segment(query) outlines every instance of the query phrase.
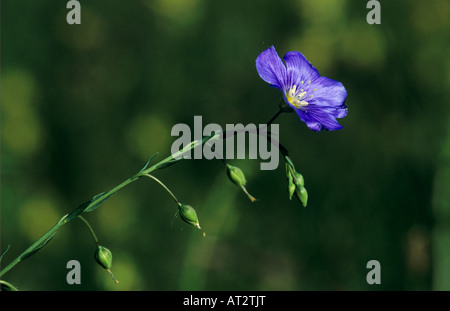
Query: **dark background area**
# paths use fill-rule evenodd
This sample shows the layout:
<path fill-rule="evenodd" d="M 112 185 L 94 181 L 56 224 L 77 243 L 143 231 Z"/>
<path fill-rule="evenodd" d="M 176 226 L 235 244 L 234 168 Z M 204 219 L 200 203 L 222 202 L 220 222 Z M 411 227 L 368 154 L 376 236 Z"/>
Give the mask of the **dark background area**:
<path fill-rule="evenodd" d="M 281 92 L 268 86 L 256 73 L 255 58 L 272 44 L 281 56 L 292 49 L 302 52 L 323 75 L 342 82 L 347 90 L 348 117 L 338 120 L 344 127 L 343 131 L 313 133 L 293 114 L 282 114 L 278 119 L 281 143 L 288 149 L 298 171 L 302 172 L 309 195 L 308 207 L 304 208 L 295 200 L 289 201 L 283 159 L 276 171 L 260 171 L 260 161 L 248 159 L 229 161 L 245 170 L 249 191 L 260 200 L 252 204 L 228 178 L 220 160 L 188 160 L 155 173 L 182 201 L 195 207 L 206 236 L 175 216 L 177 208 L 168 194 L 152 180 L 139 180 L 125 188 L 92 213 L 86 214 L 101 242 L 113 252 L 113 273 L 120 282 L 117 286 L 93 258 L 95 246 L 87 228 L 77 220 L 63 227 L 46 247 L 7 273 L 3 278 L 24 290 L 450 290 L 450 201 L 449 34 L 450 3 L 444 0 L 422 1 L 381 1 L 381 25 L 368 25 L 366 1 L 209 1 L 205 0 L 81 1 L 81 25 L 67 25 L 66 1 L 42 1 L 5 0 L 1 7 L 1 251 L 12 245 L 1 263 L 4 267 L 63 216 L 94 195 L 110 189 L 137 172 L 149 156 L 159 151 L 158 161 L 170 154 L 172 126 L 181 122 L 193 126 L 194 115 L 202 115 L 204 124 L 264 124 L 276 111 Z M 381 285 L 368 285 L 366 263 L 373 258 L 381 263 Z M 81 285 L 66 284 L 67 262 L 74 259 L 81 263 Z"/>

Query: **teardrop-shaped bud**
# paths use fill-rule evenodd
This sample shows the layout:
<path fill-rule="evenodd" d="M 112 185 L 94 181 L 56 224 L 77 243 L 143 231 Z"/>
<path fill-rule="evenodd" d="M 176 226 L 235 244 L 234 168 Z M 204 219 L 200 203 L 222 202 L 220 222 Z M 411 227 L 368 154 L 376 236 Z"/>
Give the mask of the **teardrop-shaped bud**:
<path fill-rule="evenodd" d="M 300 188 L 304 186 L 304 179 L 302 175 L 302 174 L 299 173 L 295 171 L 293 175 L 293 180 L 297 187 Z"/>
<path fill-rule="evenodd" d="M 118 284 L 119 282 L 120 281 L 116 280 L 111 270 L 112 262 L 112 254 L 110 250 L 104 246 L 98 245 L 96 251 L 94 255 L 95 259 L 99 265 L 103 267 L 108 272 L 115 283 Z"/>
<path fill-rule="evenodd" d="M 251 202 L 255 202 L 256 200 L 247 190 L 245 186 L 247 182 L 244 174 L 242 170 L 239 168 L 235 166 L 229 165 L 231 164 L 226 164 L 227 168 L 227 174 L 230 180 L 241 188 L 251 201 Z"/>
<path fill-rule="evenodd" d="M 294 183 L 289 183 L 288 185 L 289 199 L 291 200 L 294 193 L 295 193 L 296 187 Z"/>
<path fill-rule="evenodd" d="M 291 161 L 289 157 L 287 155 L 286 157 L 286 175 L 288 182 L 288 188 L 289 198 L 291 201 L 293 194 L 294 194 L 297 187 L 295 182 L 294 181 L 294 176 L 295 170 Z"/>
<path fill-rule="evenodd" d="M 296 196 L 301 202 L 304 207 L 308 206 L 307 205 L 308 195 L 306 188 L 302 186 L 303 187 L 297 187 L 295 192 Z"/>
<path fill-rule="evenodd" d="M 199 223 L 197 214 L 194 208 L 189 205 L 181 203 L 179 203 L 179 214 L 182 220 L 189 224 L 193 225 L 199 229 L 201 229 Z"/>
<path fill-rule="evenodd" d="M 244 174 L 242 170 L 239 168 L 235 166 L 229 165 L 231 164 L 226 164 L 227 168 L 227 174 L 231 181 L 237 185 L 241 187 L 246 185 L 246 181 L 247 182 Z"/>
<path fill-rule="evenodd" d="M 96 251 L 94 255 L 95 259 L 99 265 L 100 265 L 105 269 L 110 269 L 112 265 L 112 254 L 110 250 L 103 246 L 99 245 L 96 250 Z"/>

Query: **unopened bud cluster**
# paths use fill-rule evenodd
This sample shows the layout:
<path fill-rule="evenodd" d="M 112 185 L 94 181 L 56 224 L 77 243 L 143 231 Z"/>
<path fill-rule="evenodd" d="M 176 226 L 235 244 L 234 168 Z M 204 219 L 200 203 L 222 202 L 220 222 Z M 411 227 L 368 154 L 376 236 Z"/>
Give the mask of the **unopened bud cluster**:
<path fill-rule="evenodd" d="M 286 162 L 286 174 L 288 181 L 288 185 L 289 199 L 291 200 L 294 194 L 301 203 L 305 208 L 307 206 L 308 194 L 306 189 L 304 186 L 304 179 L 302 175 L 296 171 L 294 166 L 291 160 L 288 156 L 285 156 Z"/>

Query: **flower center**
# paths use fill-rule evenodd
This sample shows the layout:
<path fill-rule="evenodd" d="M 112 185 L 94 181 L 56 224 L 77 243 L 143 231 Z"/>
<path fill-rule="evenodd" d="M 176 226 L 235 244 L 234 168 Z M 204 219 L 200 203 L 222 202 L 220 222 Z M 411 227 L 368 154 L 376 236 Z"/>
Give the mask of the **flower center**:
<path fill-rule="evenodd" d="M 293 85 L 286 93 L 286 97 L 290 104 L 299 109 L 308 105 L 308 102 L 302 100 L 306 94 L 307 92 L 302 89 L 298 90 L 296 85 Z"/>

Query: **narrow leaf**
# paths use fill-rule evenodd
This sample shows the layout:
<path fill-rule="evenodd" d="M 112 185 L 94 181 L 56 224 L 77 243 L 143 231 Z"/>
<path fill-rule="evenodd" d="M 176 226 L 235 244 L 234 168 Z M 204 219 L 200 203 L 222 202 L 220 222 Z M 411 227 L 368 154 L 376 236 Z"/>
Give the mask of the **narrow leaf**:
<path fill-rule="evenodd" d="M 0 263 L 3 257 L 9 249 L 10 247 L 10 245 L 8 245 L 8 246 L 4 252 L 0 255 Z"/>
<path fill-rule="evenodd" d="M 102 198 L 101 197 L 105 195 L 108 192 L 103 192 L 95 196 L 89 201 L 88 201 L 89 203 L 85 209 L 83 210 L 86 212 L 90 212 L 96 209 L 97 208 L 109 199 L 114 193 L 112 193 Z M 99 199 L 101 200 L 98 200 Z"/>
<path fill-rule="evenodd" d="M 150 157 L 145 164 L 141 169 L 136 175 L 138 175 L 144 171 L 146 169 L 147 169 L 148 166 L 151 161 L 158 153 L 158 152 L 154 154 L 150 156 Z"/>
<path fill-rule="evenodd" d="M 46 239 L 43 243 L 32 250 L 28 252 L 23 254 L 20 258 L 22 260 L 23 260 L 31 256 L 41 249 L 47 244 L 50 242 L 50 241 L 54 236 L 56 232 L 54 232 L 51 236 Z"/>
<path fill-rule="evenodd" d="M 172 159 L 172 160 L 162 164 L 157 167 L 157 169 L 162 169 L 172 166 L 172 165 L 177 163 L 182 160 L 184 159 L 182 158 L 178 158 L 180 159 Z"/>

